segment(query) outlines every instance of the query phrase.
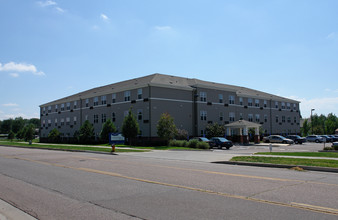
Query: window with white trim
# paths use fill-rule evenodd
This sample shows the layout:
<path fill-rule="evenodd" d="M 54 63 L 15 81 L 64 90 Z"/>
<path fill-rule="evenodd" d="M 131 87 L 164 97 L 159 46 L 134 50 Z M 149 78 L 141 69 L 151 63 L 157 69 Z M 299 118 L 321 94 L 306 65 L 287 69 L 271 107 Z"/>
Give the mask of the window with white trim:
<path fill-rule="evenodd" d="M 229 120 L 230 122 L 234 122 L 235 120 L 235 113 L 233 112 L 229 112 Z"/>
<path fill-rule="evenodd" d="M 241 97 L 239 97 L 239 105 L 243 105 L 243 98 Z"/>
<path fill-rule="evenodd" d="M 74 109 L 78 108 L 77 107 L 77 101 L 74 101 L 73 106 Z"/>
<path fill-rule="evenodd" d="M 98 97 L 94 97 L 93 105 L 96 106 L 98 106 Z"/>
<path fill-rule="evenodd" d="M 44 108 L 43 106 L 42 113 L 45 114 L 46 110 L 45 106 Z"/>
<path fill-rule="evenodd" d="M 285 116 L 282 116 L 282 122 L 285 123 Z"/>
<path fill-rule="evenodd" d="M 70 117 L 66 117 L 66 125 L 70 125 Z"/>
<path fill-rule="evenodd" d="M 259 99 L 255 99 L 255 107 L 259 107 L 260 106 L 260 102 Z"/>
<path fill-rule="evenodd" d="M 70 102 L 69 102 L 67 103 L 66 104 L 66 110 L 70 110 Z"/>
<path fill-rule="evenodd" d="M 279 116 L 277 114 L 275 118 L 277 120 L 275 120 L 277 124 L 279 121 Z"/>
<path fill-rule="evenodd" d="M 101 96 L 101 105 L 105 105 L 107 103 L 106 100 L 106 96 L 104 95 L 105 96 Z"/>
<path fill-rule="evenodd" d="M 130 101 L 131 97 L 130 99 L 130 93 L 131 95 L 130 91 L 125 91 L 124 94 L 124 101 Z"/>
<path fill-rule="evenodd" d="M 93 116 L 94 118 L 93 122 L 96 123 L 98 123 L 98 115 L 96 114 Z"/>
<path fill-rule="evenodd" d="M 287 109 L 291 109 L 291 104 L 289 103 L 287 103 Z"/>
<path fill-rule="evenodd" d="M 55 118 L 55 126 L 59 125 L 58 124 L 58 120 L 59 119 Z"/>
<path fill-rule="evenodd" d="M 252 106 L 253 105 L 253 101 L 252 98 L 248 98 L 248 106 Z"/>
<path fill-rule="evenodd" d="M 51 119 L 48 119 L 48 125 L 50 128 L 51 124 Z"/>
<path fill-rule="evenodd" d="M 259 123 L 260 121 L 260 116 L 261 115 L 257 114 L 255 116 L 255 121 Z"/>
<path fill-rule="evenodd" d="M 115 122 L 116 120 L 116 113 L 114 112 L 112 112 L 112 121 Z"/>
<path fill-rule="evenodd" d="M 138 120 L 142 120 L 143 116 L 143 112 L 142 109 L 138 109 L 137 112 L 137 114 Z"/>
<path fill-rule="evenodd" d="M 207 119 L 207 111 L 200 111 L 200 119 L 206 121 Z"/>
<path fill-rule="evenodd" d="M 224 117 L 224 113 L 223 112 L 219 112 L 219 120 L 222 121 L 223 121 Z"/>
<path fill-rule="evenodd" d="M 251 122 L 253 121 L 253 114 L 248 114 L 248 121 Z"/>
<path fill-rule="evenodd" d="M 142 99 L 142 88 L 139 88 L 137 91 L 137 95 L 138 99 Z"/>
<path fill-rule="evenodd" d="M 294 102 L 293 107 L 293 109 L 296 110 L 296 104 Z"/>
<path fill-rule="evenodd" d="M 235 104 L 235 97 L 233 95 L 229 95 L 229 104 Z"/>
<path fill-rule="evenodd" d="M 64 111 L 64 103 L 62 103 L 61 106 L 61 111 Z"/>
<path fill-rule="evenodd" d="M 106 114 L 101 114 L 101 122 L 104 123 L 106 122 Z"/>
<path fill-rule="evenodd" d="M 264 122 L 267 122 L 267 115 L 265 113 L 264 118 Z"/>
<path fill-rule="evenodd" d="M 281 108 L 284 109 L 285 109 L 285 102 L 282 102 L 281 104 Z"/>
<path fill-rule="evenodd" d="M 58 105 L 55 105 L 55 112 L 58 112 Z"/>
<path fill-rule="evenodd" d="M 267 106 L 267 100 L 264 100 L 264 105 L 263 103 L 265 109 Z"/>
<path fill-rule="evenodd" d="M 65 125 L 64 124 L 64 118 L 61 118 L 61 126 Z"/>
<path fill-rule="evenodd" d="M 279 107 L 278 101 L 275 101 L 275 108 L 278 109 Z"/>
<path fill-rule="evenodd" d="M 76 125 L 77 121 L 77 117 L 75 116 L 74 115 L 73 120 L 74 125 Z"/>
<path fill-rule="evenodd" d="M 116 93 L 112 94 L 112 103 L 115 103 L 116 101 L 116 94 L 114 94 Z"/>
<path fill-rule="evenodd" d="M 243 120 L 243 113 L 239 113 L 239 120 Z"/>
<path fill-rule="evenodd" d="M 219 103 L 223 103 L 223 94 L 219 94 L 218 97 L 219 99 Z"/>
<path fill-rule="evenodd" d="M 202 102 L 206 102 L 207 97 L 207 93 L 205 92 L 200 92 L 200 101 Z"/>
<path fill-rule="evenodd" d="M 88 97 L 85 101 L 85 106 L 88 107 L 89 107 L 89 101 Z"/>
<path fill-rule="evenodd" d="M 50 106 L 48 106 L 48 113 L 52 113 L 51 112 L 52 107 Z"/>
<path fill-rule="evenodd" d="M 291 123 L 291 117 L 289 115 L 287 118 L 287 122 L 290 123 Z"/>

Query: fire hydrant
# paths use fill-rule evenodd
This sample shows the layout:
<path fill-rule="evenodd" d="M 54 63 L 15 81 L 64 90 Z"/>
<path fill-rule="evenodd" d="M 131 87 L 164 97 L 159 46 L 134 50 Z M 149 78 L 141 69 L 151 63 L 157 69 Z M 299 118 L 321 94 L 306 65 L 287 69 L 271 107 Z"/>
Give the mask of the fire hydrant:
<path fill-rule="evenodd" d="M 112 153 L 115 152 L 115 144 L 112 144 L 111 146 L 112 148 L 112 152 L 111 150 Z"/>

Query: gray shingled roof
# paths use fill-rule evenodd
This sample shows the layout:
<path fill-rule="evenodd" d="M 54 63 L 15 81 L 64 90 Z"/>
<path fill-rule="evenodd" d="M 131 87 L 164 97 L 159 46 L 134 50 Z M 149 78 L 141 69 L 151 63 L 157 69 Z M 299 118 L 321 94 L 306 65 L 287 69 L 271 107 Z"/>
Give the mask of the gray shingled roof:
<path fill-rule="evenodd" d="M 208 88 L 213 89 L 236 92 L 237 95 L 241 97 L 247 97 L 263 99 L 290 102 L 298 102 L 298 101 L 290 99 L 255 90 L 243 87 L 217 83 L 205 81 L 197 79 L 180 77 L 161 74 L 156 73 L 151 75 L 115 83 L 104 86 L 98 87 L 66 97 L 50 102 L 44 104 L 40 106 L 40 107 L 74 101 L 76 100 L 89 98 L 122 91 L 140 88 L 150 85 L 164 87 L 175 88 L 187 90 L 191 90 L 192 91 L 194 87 Z"/>

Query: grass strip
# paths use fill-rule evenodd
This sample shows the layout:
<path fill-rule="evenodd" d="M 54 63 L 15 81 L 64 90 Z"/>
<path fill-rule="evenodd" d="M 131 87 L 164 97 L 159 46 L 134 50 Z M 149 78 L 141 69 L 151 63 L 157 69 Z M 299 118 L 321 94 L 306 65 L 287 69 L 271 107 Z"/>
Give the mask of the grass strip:
<path fill-rule="evenodd" d="M 1 141 L 0 143 L 1 145 L 10 146 L 15 146 L 26 147 L 35 148 L 52 149 L 71 150 L 89 151 L 106 152 L 111 152 L 111 150 L 110 148 L 90 147 L 77 146 L 57 145 L 51 145 L 45 144 L 47 145 L 36 144 L 32 143 L 31 145 L 25 143 L 21 143 L 9 142 Z M 144 150 L 124 149 L 116 149 L 115 152 L 147 152 L 150 150 Z"/>
<path fill-rule="evenodd" d="M 237 157 L 233 157 L 230 161 L 242 162 L 263 163 L 275 164 L 292 165 L 298 166 L 301 165 L 306 166 L 325 167 L 338 168 L 338 160 L 318 159 L 313 159 L 293 158 L 273 157 L 269 157 L 249 156 L 239 156 Z"/>
<path fill-rule="evenodd" d="M 334 158 L 338 158 L 338 153 L 336 152 L 270 152 L 259 152 L 254 154 L 261 155 L 274 155 L 291 156 L 296 156 L 313 157 L 325 157 Z"/>

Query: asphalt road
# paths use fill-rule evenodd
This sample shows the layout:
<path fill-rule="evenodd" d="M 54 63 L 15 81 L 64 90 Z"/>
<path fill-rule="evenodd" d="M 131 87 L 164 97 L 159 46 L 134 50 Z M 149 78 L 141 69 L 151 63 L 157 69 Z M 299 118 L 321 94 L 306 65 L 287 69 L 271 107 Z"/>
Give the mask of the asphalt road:
<path fill-rule="evenodd" d="M 0 198 L 31 215 L 39 219 L 308 219 L 338 219 L 338 175 L 334 173 L 312 172 L 302 172 L 284 169 L 235 166 L 209 163 L 209 160 L 227 157 L 231 154 L 247 154 L 254 149 L 238 147 L 228 151 L 200 152 L 194 152 L 194 159 L 190 151 L 174 152 L 168 151 L 112 155 L 66 152 L 31 149 L 0 147 Z"/>

